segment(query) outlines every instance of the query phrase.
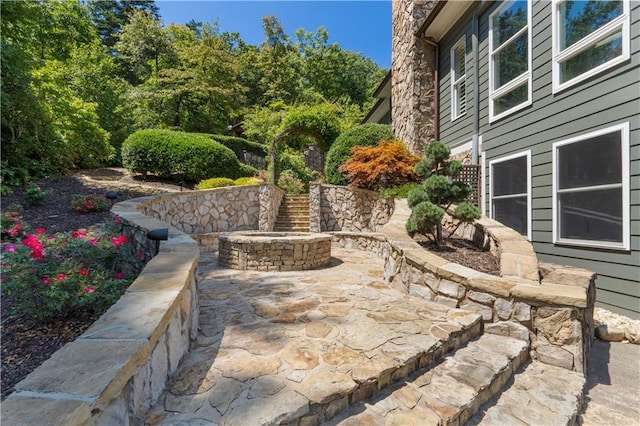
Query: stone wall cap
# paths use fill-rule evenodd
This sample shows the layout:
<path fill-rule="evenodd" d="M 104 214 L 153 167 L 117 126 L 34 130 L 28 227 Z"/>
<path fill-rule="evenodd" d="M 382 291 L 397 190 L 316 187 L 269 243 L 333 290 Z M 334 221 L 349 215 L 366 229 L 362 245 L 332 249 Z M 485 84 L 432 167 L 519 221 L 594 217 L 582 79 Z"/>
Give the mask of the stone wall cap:
<path fill-rule="evenodd" d="M 59 399 L 52 397 L 23 396 L 18 393 L 14 393 L 2 402 L 2 423 L 9 425 L 39 426 L 45 423 L 49 425 L 62 426 L 80 424 L 85 424 L 91 417 L 91 406 L 87 403 L 82 401 L 67 399 Z"/>
<path fill-rule="evenodd" d="M 479 272 L 475 270 L 452 262 L 449 262 L 444 265 L 438 267 L 437 272 L 441 277 L 455 281 L 459 283 L 466 284 L 470 279 L 479 274 Z"/>
<path fill-rule="evenodd" d="M 73 395 L 96 402 L 92 405 L 104 406 L 122 392 L 125 385 L 150 355 L 150 347 L 148 341 L 144 340 L 107 340 L 95 341 L 80 338 L 75 341 L 67 344 L 56 352 L 37 369 L 31 373 L 22 381 L 16 385 L 16 391 L 30 391 L 40 393 L 59 393 Z M 3 416 L 5 407 L 3 402 Z"/>
<path fill-rule="evenodd" d="M 183 272 L 178 272 L 160 273 L 156 274 L 142 272 L 127 290 L 127 292 L 150 292 L 159 291 L 163 292 L 170 291 L 182 291 L 188 287 L 190 283 L 190 275 Z"/>
<path fill-rule="evenodd" d="M 163 273 L 183 271 L 193 273 L 199 260 L 199 255 L 195 255 L 192 253 L 170 252 L 161 249 L 159 253 L 147 263 L 142 273 Z"/>
<path fill-rule="evenodd" d="M 587 290 L 581 287 L 547 283 L 540 285 L 534 285 L 518 284 L 511 289 L 511 294 L 514 298 L 537 301 L 554 305 L 573 306 L 573 307 L 584 308 L 587 306 Z"/>
<path fill-rule="evenodd" d="M 164 332 L 171 318 L 180 305 L 180 291 L 161 291 L 147 292 L 143 295 L 138 292 L 126 292 L 116 304 L 111 307 L 80 336 L 84 339 L 115 339 L 119 340 L 140 339 L 148 340 L 153 348 Z"/>
<path fill-rule="evenodd" d="M 503 278 L 483 273 L 481 273 L 471 278 L 468 282 L 469 288 L 497 296 L 505 297 L 509 297 L 512 289 L 516 284 L 513 283 Z"/>

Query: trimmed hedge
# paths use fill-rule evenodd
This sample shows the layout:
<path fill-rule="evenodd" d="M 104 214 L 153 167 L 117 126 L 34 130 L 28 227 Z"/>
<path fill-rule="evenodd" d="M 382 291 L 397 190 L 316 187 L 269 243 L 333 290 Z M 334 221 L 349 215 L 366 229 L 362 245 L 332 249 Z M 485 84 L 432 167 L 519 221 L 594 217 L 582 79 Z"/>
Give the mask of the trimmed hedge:
<path fill-rule="evenodd" d="M 338 169 L 352 156 L 352 148 L 356 146 L 376 146 L 380 140 L 384 139 L 388 140 L 393 138 L 393 133 L 389 125 L 368 123 L 362 125 L 358 125 L 342 133 L 335 141 L 327 153 L 325 168 L 325 176 L 327 183 L 338 185 L 346 185 L 348 182 Z"/>
<path fill-rule="evenodd" d="M 259 156 L 264 157 L 268 156 L 268 148 L 259 143 L 235 136 L 214 134 L 202 134 L 222 144 L 232 150 L 238 158 L 241 158 L 243 150 Z"/>
<path fill-rule="evenodd" d="M 232 150 L 204 135 L 167 130 L 154 129 L 136 131 L 126 139 L 122 147 L 122 154 L 123 166 L 133 172 L 142 174 L 153 173 L 163 177 L 175 177 L 194 182 L 213 177 L 227 177 L 233 179 L 245 176 L 250 176 L 256 171 L 253 167 L 241 165 Z"/>

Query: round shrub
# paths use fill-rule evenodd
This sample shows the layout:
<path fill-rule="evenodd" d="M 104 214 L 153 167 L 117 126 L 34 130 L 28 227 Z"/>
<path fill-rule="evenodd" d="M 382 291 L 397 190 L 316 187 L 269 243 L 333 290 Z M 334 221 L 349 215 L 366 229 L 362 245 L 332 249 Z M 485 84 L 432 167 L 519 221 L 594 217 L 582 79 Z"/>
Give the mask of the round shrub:
<path fill-rule="evenodd" d="M 251 185 L 255 185 L 259 184 L 263 181 L 255 177 L 242 177 L 235 180 L 234 183 L 237 186 Z"/>
<path fill-rule="evenodd" d="M 142 174 L 153 173 L 163 177 L 174 177 L 194 182 L 211 177 L 224 177 L 235 178 L 251 174 L 248 169 L 244 170 L 232 150 L 204 135 L 157 129 L 149 129 L 135 132 L 126 139 L 122 147 L 122 154 L 123 166 L 133 172 Z"/>
<path fill-rule="evenodd" d="M 368 123 L 356 126 L 342 133 L 335 141 L 327 153 L 325 168 L 325 176 L 327 183 L 338 185 L 347 185 L 347 181 L 339 169 L 349 158 L 352 154 L 352 148 L 356 146 L 376 146 L 381 139 L 393 139 L 393 132 L 389 126 L 381 124 Z"/>
<path fill-rule="evenodd" d="M 235 177 L 248 177 L 253 176 L 258 173 L 258 170 L 254 167 L 243 163 L 239 163 L 239 166 L 238 171 Z"/>
<path fill-rule="evenodd" d="M 234 186 L 235 184 L 233 179 L 221 177 L 217 178 L 212 178 L 201 181 L 196 187 L 196 189 L 200 190 L 216 188 L 224 187 L 229 186 Z"/>
<path fill-rule="evenodd" d="M 218 142 L 231 149 L 239 159 L 241 157 L 243 150 L 265 158 L 268 154 L 268 148 L 262 144 L 238 137 L 226 135 L 210 134 L 209 137 Z"/>

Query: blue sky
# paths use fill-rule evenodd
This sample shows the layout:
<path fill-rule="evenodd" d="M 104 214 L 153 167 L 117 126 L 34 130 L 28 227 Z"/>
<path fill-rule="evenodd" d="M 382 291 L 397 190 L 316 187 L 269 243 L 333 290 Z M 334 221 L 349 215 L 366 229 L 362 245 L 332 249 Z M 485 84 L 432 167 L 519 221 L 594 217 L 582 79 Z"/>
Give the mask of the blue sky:
<path fill-rule="evenodd" d="M 359 52 L 375 61 L 381 67 L 389 68 L 391 60 L 391 0 L 359 1 L 326 1 L 322 0 L 306 1 L 268 1 L 172 0 L 156 0 L 164 26 L 170 23 L 184 24 L 193 19 L 197 21 L 208 22 L 219 21 L 221 31 L 238 32 L 246 43 L 257 45 L 263 41 L 262 16 L 274 15 L 279 19 L 288 35 L 292 37 L 298 28 L 303 28 L 307 31 L 314 32 L 322 25 L 327 29 L 329 36 L 329 43 L 338 43 L 342 49 Z"/>

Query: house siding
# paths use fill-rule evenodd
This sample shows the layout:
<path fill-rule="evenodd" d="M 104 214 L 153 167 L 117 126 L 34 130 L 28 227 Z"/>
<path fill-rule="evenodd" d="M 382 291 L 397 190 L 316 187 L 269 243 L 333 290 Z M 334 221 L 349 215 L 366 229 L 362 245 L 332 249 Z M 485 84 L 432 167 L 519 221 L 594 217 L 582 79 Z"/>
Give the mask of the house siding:
<path fill-rule="evenodd" d="M 591 78 L 554 94 L 552 82 L 552 4 L 547 1 L 534 1 L 532 7 L 532 104 L 503 118 L 489 122 L 488 50 L 489 16 L 501 3 L 494 4 L 479 16 L 479 118 L 486 177 L 489 171 L 489 161 L 531 150 L 532 199 L 530 208 L 532 215 L 532 243 L 541 260 L 585 268 L 597 272 L 598 303 L 602 307 L 640 319 L 640 2 L 631 1 L 631 59 Z M 586 248 L 553 243 L 552 144 L 625 122 L 629 123 L 630 250 Z M 471 139 L 474 112 L 473 73 L 477 71 L 473 67 L 471 49 L 471 21 L 474 11 L 470 11 L 452 26 L 453 30 L 439 39 L 440 107 L 439 112 L 440 140 L 452 147 Z M 467 114 L 452 123 L 450 103 L 450 49 L 460 38 L 464 31 L 467 35 Z M 489 211 L 488 177 L 484 179 L 483 197 L 485 208 Z"/>

